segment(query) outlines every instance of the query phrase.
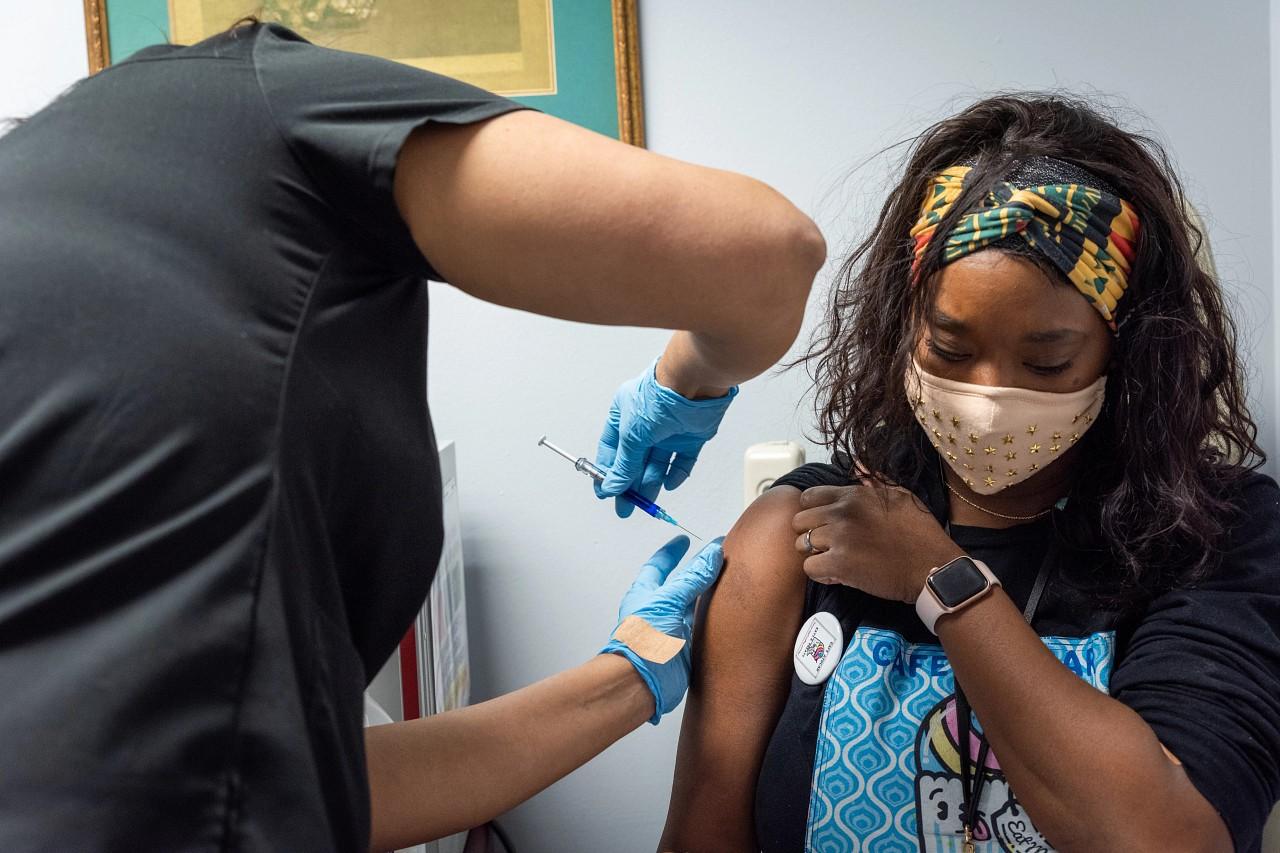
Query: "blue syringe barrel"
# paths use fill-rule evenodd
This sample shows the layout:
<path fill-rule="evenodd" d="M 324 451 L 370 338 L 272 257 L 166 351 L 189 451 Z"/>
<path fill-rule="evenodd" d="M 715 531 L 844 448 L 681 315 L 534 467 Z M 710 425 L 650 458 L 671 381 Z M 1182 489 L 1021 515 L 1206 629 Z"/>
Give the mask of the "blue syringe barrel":
<path fill-rule="evenodd" d="M 629 489 L 622 493 L 622 497 L 634 504 L 637 508 L 653 517 L 665 520 L 665 514 L 658 505 L 647 499 L 642 495 L 631 489 Z"/>
<path fill-rule="evenodd" d="M 627 489 L 621 496 L 642 511 L 651 516 L 663 520 L 669 520 L 664 511 L 655 503 L 649 500 L 633 489 Z M 596 466 L 583 456 L 575 460 L 575 468 L 581 472 L 586 473 L 598 482 L 605 479 L 605 474 Z"/>

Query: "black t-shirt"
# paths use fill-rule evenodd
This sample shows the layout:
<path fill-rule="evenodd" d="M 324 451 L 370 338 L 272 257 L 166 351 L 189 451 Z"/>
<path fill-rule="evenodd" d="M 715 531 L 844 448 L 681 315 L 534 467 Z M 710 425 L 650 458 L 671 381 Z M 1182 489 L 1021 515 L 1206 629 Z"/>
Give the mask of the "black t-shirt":
<path fill-rule="evenodd" d="M 952 525 L 951 536 L 968 554 L 987 563 L 1018 607 L 1024 607 L 1042 566 L 1049 575 L 1031 624 L 1054 655 L 1080 677 L 1137 711 L 1185 766 L 1190 779 L 1223 817 L 1239 850 L 1258 851 L 1262 825 L 1280 793 L 1280 489 L 1268 476 L 1248 475 L 1237 499 L 1244 513 L 1231 533 L 1222 570 L 1195 588 L 1168 591 L 1137 612 L 1101 607 L 1096 596 L 1099 565 L 1066 547 L 1055 533 L 1058 516 L 1002 530 Z M 954 678 L 942 647 L 918 619 L 911 605 L 883 601 L 849 588 L 808 583 L 804 617 L 826 610 L 840 621 L 845 640 L 838 666 L 826 682 L 810 686 L 793 675 L 789 696 L 768 747 L 756 789 L 756 829 L 762 851 L 958 850 L 960 786 Z M 998 754 L 980 803 L 978 851 L 1042 851 L 1050 849 L 998 770 Z M 808 464 L 776 482 L 800 488 L 853 483 L 842 467 Z M 940 519 L 945 518 L 946 498 L 936 474 L 927 477 L 917 492 Z"/>
<path fill-rule="evenodd" d="M 0 849 L 364 850 L 370 829 L 360 693 L 420 608 L 441 548 L 439 460 L 426 401 L 427 262 L 418 251 L 392 199 L 395 159 L 410 131 L 428 122 L 469 123 L 520 107 L 484 91 L 397 63 L 315 47 L 279 26 L 253 26 L 189 47 L 157 46 L 82 82 L 0 140 L 0 684 Z"/>

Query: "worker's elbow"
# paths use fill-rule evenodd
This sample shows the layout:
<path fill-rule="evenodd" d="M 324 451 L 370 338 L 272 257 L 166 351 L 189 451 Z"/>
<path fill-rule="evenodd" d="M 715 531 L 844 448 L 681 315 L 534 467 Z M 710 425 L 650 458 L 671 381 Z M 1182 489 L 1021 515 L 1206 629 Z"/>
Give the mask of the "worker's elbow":
<path fill-rule="evenodd" d="M 773 263 L 762 263 L 759 269 L 768 272 L 759 283 L 760 291 L 754 305 L 759 316 L 754 326 L 756 338 L 775 360 L 782 357 L 796 339 L 803 324 L 807 302 L 816 277 L 826 260 L 826 241 L 815 223 L 806 215 L 788 203 L 789 213 L 778 222 L 769 237 L 768 254 Z"/>
<path fill-rule="evenodd" d="M 798 212 L 799 220 L 795 226 L 795 234 L 793 241 L 799 267 L 798 285 L 803 291 L 807 295 L 818 272 L 826 261 L 828 248 L 825 238 L 815 222 L 806 215 Z"/>
<path fill-rule="evenodd" d="M 784 202 L 788 211 L 776 224 L 776 234 L 772 236 L 774 257 L 778 259 L 772 283 L 777 299 L 801 314 L 816 276 L 826 260 L 827 248 L 825 239 L 814 221 L 788 202 Z"/>

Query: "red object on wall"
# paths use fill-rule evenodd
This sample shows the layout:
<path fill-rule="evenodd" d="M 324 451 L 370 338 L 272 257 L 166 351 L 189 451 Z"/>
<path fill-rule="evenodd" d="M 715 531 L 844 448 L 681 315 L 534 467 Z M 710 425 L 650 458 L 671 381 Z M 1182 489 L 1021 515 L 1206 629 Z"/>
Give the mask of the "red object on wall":
<path fill-rule="evenodd" d="M 400 677 L 404 720 L 416 719 L 422 716 L 419 685 L 419 673 L 417 649 L 417 626 L 415 621 L 400 642 L 399 651 Z"/>

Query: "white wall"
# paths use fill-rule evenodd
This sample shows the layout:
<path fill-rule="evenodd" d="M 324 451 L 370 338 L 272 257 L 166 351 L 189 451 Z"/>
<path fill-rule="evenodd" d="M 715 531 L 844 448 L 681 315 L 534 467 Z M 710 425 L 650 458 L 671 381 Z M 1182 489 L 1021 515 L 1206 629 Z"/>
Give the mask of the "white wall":
<path fill-rule="evenodd" d="M 1218 263 L 1238 307 L 1254 372 L 1253 391 L 1266 445 L 1276 448 L 1274 348 L 1273 247 L 1280 238 L 1273 214 L 1271 153 L 1280 72 L 1269 66 L 1269 43 L 1280 43 L 1275 0 L 1238 0 L 1227 14 L 1211 5 L 1136 0 L 1126 3 L 1081 0 L 1064 19 L 1060 8 L 1026 3 L 968 4 L 963 11 L 926 2 L 855 3 L 826 0 L 787 5 L 755 0 L 650 1 L 642 3 L 642 53 L 650 147 L 662 153 L 749 173 L 775 185 L 820 220 L 835 255 L 860 233 L 881 201 L 889 171 L 883 158 L 851 174 L 852 167 L 971 98 L 995 88 L 1055 86 L 1114 94 L 1144 113 L 1178 159 L 1196 202 L 1208 219 Z M 510 690 L 583 661 L 597 650 L 612 627 L 617 601 L 643 559 L 666 539 L 667 530 L 644 516 L 622 523 L 592 497 L 586 481 L 534 443 L 542 435 L 589 454 L 614 387 L 644 367 L 665 341 L 660 331 L 582 327 L 485 306 L 442 286 L 434 286 L 430 390 L 439 436 L 457 441 L 470 603 L 476 700 Z M 664 818 L 679 713 L 656 728 L 646 726 L 574 775 L 503 818 L 520 851 L 652 851 Z M 799 437 L 808 421 L 803 376 L 793 373 L 748 384 L 687 485 L 661 500 L 679 519 L 707 537 L 725 532 L 739 510 L 742 451 L 750 442 Z M 86 71 L 80 0 L 0 1 L 0 116 L 28 114 Z"/>
<path fill-rule="evenodd" d="M 88 64 L 82 0 L 0 0 L 0 61 L 0 120 L 25 116 L 37 110 L 73 82 L 88 73 Z"/>

